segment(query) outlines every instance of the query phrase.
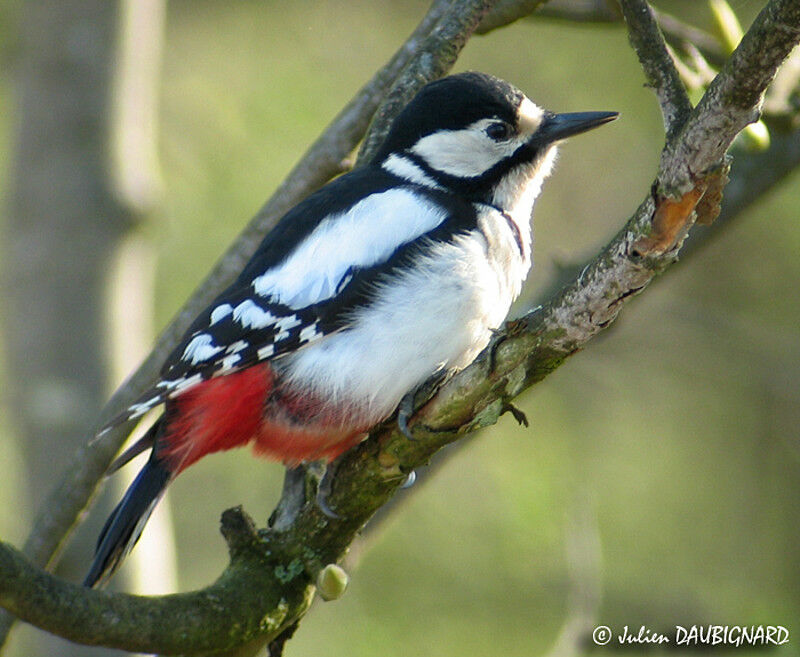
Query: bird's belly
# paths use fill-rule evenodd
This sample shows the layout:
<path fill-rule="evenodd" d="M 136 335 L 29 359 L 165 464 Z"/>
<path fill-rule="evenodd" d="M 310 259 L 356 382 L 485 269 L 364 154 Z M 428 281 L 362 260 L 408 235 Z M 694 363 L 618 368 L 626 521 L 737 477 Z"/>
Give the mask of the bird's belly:
<path fill-rule="evenodd" d="M 276 362 L 289 388 L 308 392 L 329 406 L 331 414 L 353 423 L 369 426 L 390 414 L 403 396 L 437 371 L 459 369 L 467 366 L 487 344 L 492 330 L 502 324 L 520 284 L 510 284 L 486 255 L 486 240 L 480 232 L 474 232 L 458 237 L 454 242 L 432 246 L 421 266 L 386 279 L 377 301 L 354 312 L 351 326 Z"/>

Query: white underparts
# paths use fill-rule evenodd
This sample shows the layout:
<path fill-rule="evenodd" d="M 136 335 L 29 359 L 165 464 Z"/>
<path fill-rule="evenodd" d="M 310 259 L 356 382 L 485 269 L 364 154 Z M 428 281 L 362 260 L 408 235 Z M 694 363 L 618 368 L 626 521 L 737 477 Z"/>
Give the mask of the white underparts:
<path fill-rule="evenodd" d="M 286 356 L 280 366 L 286 382 L 292 388 L 305 391 L 339 409 L 346 408 L 371 424 L 390 414 L 405 393 L 413 389 L 438 370 L 460 369 L 468 365 L 489 342 L 491 331 L 502 324 L 529 271 L 531 245 L 530 204 L 523 225 L 513 227 L 505 214 L 488 205 L 478 207 L 478 229 L 463 234 L 448 242 L 431 243 L 413 269 L 386 277 L 379 282 L 380 291 L 375 302 L 355 312 L 350 327 Z M 519 190 L 527 200 L 527 190 L 523 184 Z M 524 214 L 525 210 L 515 205 L 516 214 Z M 521 250 L 517 238 L 524 242 Z"/>

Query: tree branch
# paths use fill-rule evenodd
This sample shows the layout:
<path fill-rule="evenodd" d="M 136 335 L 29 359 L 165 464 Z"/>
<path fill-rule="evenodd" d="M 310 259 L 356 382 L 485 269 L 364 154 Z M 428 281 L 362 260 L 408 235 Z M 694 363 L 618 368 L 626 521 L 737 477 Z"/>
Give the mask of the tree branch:
<path fill-rule="evenodd" d="M 691 232 L 681 250 L 682 259 L 711 243 L 714 236 L 720 234 L 725 227 L 752 204 L 783 180 L 800 165 L 800 131 L 796 130 L 790 133 L 785 132 L 785 127 L 768 123 L 770 130 L 770 147 L 765 151 L 747 152 L 737 149 L 735 153 L 735 166 L 731 173 L 730 181 L 725 188 L 724 200 L 719 217 L 709 226 L 701 232 Z"/>
<path fill-rule="evenodd" d="M 360 149 L 358 162 L 362 164 L 369 161 L 383 142 L 394 119 L 419 90 L 425 84 L 446 74 L 452 67 L 461 51 L 483 17 L 498 0 L 471 0 L 459 3 L 456 11 L 451 10 L 433 29 L 412 60 L 402 71 L 389 92 L 375 113 L 374 119 Z"/>
<path fill-rule="evenodd" d="M 476 34 L 484 34 L 508 25 L 523 18 L 556 20 L 560 22 L 615 25 L 623 22 L 622 12 L 616 0 L 512 0 L 501 0 L 485 17 L 476 30 Z M 720 43 L 714 36 L 703 30 L 688 24 L 671 15 L 650 7 L 653 14 L 667 42 L 674 47 L 683 48 L 687 43 L 693 45 L 707 60 L 715 65 L 721 66 L 726 60 L 726 54 Z"/>
<path fill-rule="evenodd" d="M 743 127 L 759 118 L 762 99 L 766 89 L 779 67 L 797 43 L 800 30 L 800 5 L 794 0 L 771 0 L 759 14 L 719 74 L 709 87 L 684 128 L 672 144 L 668 143 L 662 157 L 659 181 L 662 190 L 677 191 L 689 189 L 692 180 L 719 162 L 730 144 L 727 140 L 713 140 L 716 134 L 733 132 L 737 134 Z"/>
<path fill-rule="evenodd" d="M 668 142 L 677 129 L 684 124 L 692 108 L 687 92 L 673 63 L 653 13 L 645 0 L 620 0 L 620 4 L 629 29 L 629 37 L 632 45 L 638 56 L 649 83 L 656 91 L 661 108 Z"/>
<path fill-rule="evenodd" d="M 529 15 L 541 7 L 548 0 L 500 0 L 483 18 L 476 30 L 476 34 L 486 34 L 491 31 L 501 28 Z"/>
<path fill-rule="evenodd" d="M 408 472 L 426 463 L 436 451 L 469 431 L 495 422 L 515 396 L 550 373 L 614 320 L 624 305 L 673 262 L 693 219 L 693 211 L 723 163 L 724 154 L 738 132 L 757 114 L 760 99 L 780 63 L 800 38 L 800 6 L 791 0 L 772 0 L 759 16 L 733 56 L 736 63 L 726 66 L 667 146 L 658 171 L 656 184 L 629 222 L 573 282 L 542 307 L 506 325 L 498 342 L 444 385 L 416 414 L 411 424 L 417 440 L 408 441 L 389 420 L 375 429 L 368 438 L 338 460 L 329 502 L 339 517 L 329 518 L 315 505 L 313 480 L 287 485 L 270 528 L 256 532 L 241 511 L 228 511 L 223 517 L 223 530 L 232 552 L 231 564 L 213 587 L 190 594 L 145 598 L 89 591 L 66 584 L 30 567 L 11 547 L 0 550 L 0 603 L 43 627 L 56 618 L 74 641 L 96 642 L 96 632 L 109 632 L 106 644 L 126 648 L 115 626 L 125 619 L 135 620 L 137 635 L 148 638 L 147 650 L 166 652 L 212 651 L 247 642 L 272 639 L 304 613 L 313 594 L 315 577 L 324 565 L 338 561 L 366 521 L 395 493 Z M 48 613 L 40 613 L 25 601 L 39 590 Z M 169 619 L 168 633 L 160 634 L 156 616 Z M 227 597 L 225 586 L 231 582 L 237 599 L 248 601 L 245 605 Z M 221 613 L 219 602 L 236 606 L 237 614 Z M 214 638 L 201 631 L 206 625 L 215 627 Z M 190 638 L 196 630 L 202 638 L 201 644 Z"/>
<path fill-rule="evenodd" d="M 232 564 L 215 583 L 201 591 L 157 597 L 147 597 L 92 590 L 57 578 L 32 565 L 23 554 L 0 542 L 0 604 L 27 621 L 70 640 L 89 645 L 107 645 L 130 651 L 202 654 L 217 653 L 249 642 L 267 632 L 273 636 L 307 608 L 311 600 L 307 587 L 285 575 L 279 588 L 274 585 L 290 559 L 283 562 L 265 557 L 269 552 L 266 545 L 258 551 L 252 548 L 260 540 L 248 519 L 235 512 L 227 512 Z"/>

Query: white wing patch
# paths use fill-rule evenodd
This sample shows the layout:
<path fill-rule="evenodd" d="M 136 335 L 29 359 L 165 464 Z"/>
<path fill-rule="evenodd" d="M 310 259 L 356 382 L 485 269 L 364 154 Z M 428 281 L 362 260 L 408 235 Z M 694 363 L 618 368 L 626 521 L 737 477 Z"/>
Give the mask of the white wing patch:
<path fill-rule="evenodd" d="M 283 317 L 274 322 L 274 325 L 278 331 L 275 340 L 276 342 L 283 338 L 278 338 L 286 332 L 287 336 L 290 330 L 298 326 L 303 322 L 295 315 L 290 315 L 292 316 Z"/>
<path fill-rule="evenodd" d="M 286 260 L 254 279 L 253 288 L 259 296 L 266 297 L 293 308 L 302 308 L 318 303 L 335 295 L 340 282 L 352 267 L 365 268 L 385 260 L 400 246 L 409 242 L 439 226 L 446 217 L 446 211 L 433 202 L 421 197 L 408 189 L 396 188 L 368 196 L 343 213 L 332 215 L 324 220 L 303 240 Z"/>
<path fill-rule="evenodd" d="M 250 345 L 244 340 L 239 340 L 229 346 L 226 350 L 226 354 L 235 354 L 247 348 Z"/>
<path fill-rule="evenodd" d="M 128 410 L 130 414 L 129 419 L 135 419 L 142 416 L 159 404 L 162 400 L 160 395 L 156 395 L 156 396 L 141 402 L 131 405 Z"/>
<path fill-rule="evenodd" d="M 241 361 L 241 356 L 238 354 L 233 354 L 223 358 L 221 361 L 221 367 L 220 372 L 225 373 L 230 371 L 237 364 Z"/>
<path fill-rule="evenodd" d="M 218 322 L 222 320 L 232 313 L 233 309 L 231 305 L 226 303 L 219 306 L 212 311 L 210 315 L 210 325 L 216 324 Z"/>
<path fill-rule="evenodd" d="M 187 345 L 182 356 L 183 360 L 196 364 L 210 359 L 226 347 L 213 345 L 213 337 L 207 333 L 201 333 L 193 338 Z"/>
<path fill-rule="evenodd" d="M 166 387 L 169 392 L 168 397 L 175 397 L 197 384 L 203 380 L 202 374 L 198 373 L 191 376 L 183 377 L 170 381 L 162 382 L 166 383 Z"/>
<path fill-rule="evenodd" d="M 265 360 L 269 358 L 274 355 L 275 351 L 275 347 L 272 343 L 263 347 L 258 350 L 257 355 L 260 360 Z"/>
<path fill-rule="evenodd" d="M 252 300 L 248 299 L 239 304 L 233 311 L 233 319 L 241 324 L 245 328 L 249 328 L 260 329 L 274 323 L 277 317 L 268 311 L 263 309 L 255 304 Z"/>
<path fill-rule="evenodd" d="M 302 342 L 306 342 L 314 340 L 317 336 L 318 330 L 318 324 L 316 321 L 315 323 L 307 326 L 303 328 L 300 332 L 299 337 Z"/>

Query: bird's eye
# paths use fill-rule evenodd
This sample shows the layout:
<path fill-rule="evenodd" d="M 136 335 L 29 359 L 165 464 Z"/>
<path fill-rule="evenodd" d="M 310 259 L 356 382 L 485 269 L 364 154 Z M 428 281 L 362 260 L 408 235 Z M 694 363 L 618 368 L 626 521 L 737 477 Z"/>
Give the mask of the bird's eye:
<path fill-rule="evenodd" d="M 490 138 L 496 141 L 503 141 L 508 139 L 512 133 L 512 129 L 510 125 L 504 122 L 495 122 L 486 127 L 485 132 Z"/>

